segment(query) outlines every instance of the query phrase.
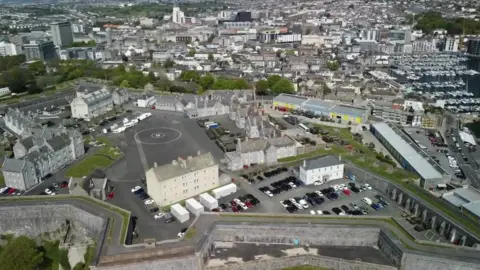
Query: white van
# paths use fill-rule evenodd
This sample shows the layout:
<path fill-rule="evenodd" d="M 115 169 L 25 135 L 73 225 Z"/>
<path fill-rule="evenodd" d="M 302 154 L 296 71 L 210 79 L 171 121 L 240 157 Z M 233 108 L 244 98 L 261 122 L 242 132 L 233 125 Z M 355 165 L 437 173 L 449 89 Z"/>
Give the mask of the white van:
<path fill-rule="evenodd" d="M 134 125 L 134 123 L 130 122 L 126 122 L 128 123 L 124 123 L 124 127 L 127 128 L 133 127 Z"/>
<path fill-rule="evenodd" d="M 115 134 L 122 133 L 124 130 L 125 132 L 125 127 L 120 127 L 120 128 L 112 130 L 112 133 L 117 133 Z"/>

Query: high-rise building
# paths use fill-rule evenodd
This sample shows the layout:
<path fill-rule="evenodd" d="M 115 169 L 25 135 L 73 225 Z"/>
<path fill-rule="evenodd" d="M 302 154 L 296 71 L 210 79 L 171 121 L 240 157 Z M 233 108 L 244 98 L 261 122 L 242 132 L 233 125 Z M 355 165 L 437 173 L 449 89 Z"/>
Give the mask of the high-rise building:
<path fill-rule="evenodd" d="M 445 39 L 445 44 L 444 51 L 455 52 L 459 51 L 458 50 L 459 44 L 459 39 L 449 37 Z"/>
<path fill-rule="evenodd" d="M 54 45 L 57 46 L 62 47 L 67 46 L 73 43 L 73 37 L 72 26 L 70 22 L 57 22 L 51 24 L 51 29 L 53 41 Z"/>
<path fill-rule="evenodd" d="M 172 17 L 172 22 L 179 24 L 183 24 L 185 23 L 185 19 L 184 12 L 180 10 L 180 8 L 176 6 L 174 8 L 173 6 Z"/>
<path fill-rule="evenodd" d="M 13 43 L 7 42 L 2 41 L 1 43 L 0 41 L 0 56 L 9 56 L 18 55 L 22 53 L 21 46 L 17 45 Z"/>
<path fill-rule="evenodd" d="M 472 39 L 468 41 L 467 53 L 472 55 L 479 56 L 480 56 L 480 39 Z"/>
<path fill-rule="evenodd" d="M 27 60 L 41 60 L 48 61 L 57 58 L 57 54 L 54 43 L 51 41 L 30 41 L 30 44 L 25 44 L 24 47 L 24 52 Z"/>

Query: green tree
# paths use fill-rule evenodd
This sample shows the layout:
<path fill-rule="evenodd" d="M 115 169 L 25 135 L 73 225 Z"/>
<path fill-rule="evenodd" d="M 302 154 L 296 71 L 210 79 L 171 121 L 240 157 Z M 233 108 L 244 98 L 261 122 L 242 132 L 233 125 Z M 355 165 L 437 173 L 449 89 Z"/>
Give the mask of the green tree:
<path fill-rule="evenodd" d="M 170 68 L 174 67 L 175 63 L 173 60 L 169 59 L 167 59 L 164 64 L 164 66 L 163 64 L 164 68 Z"/>
<path fill-rule="evenodd" d="M 332 61 L 327 62 L 327 68 L 332 71 L 335 71 L 339 69 L 340 65 L 338 61 L 336 60 Z"/>
<path fill-rule="evenodd" d="M 154 73 L 153 72 L 149 72 L 147 77 L 148 77 L 149 82 L 153 82 L 156 81 L 156 77 Z"/>
<path fill-rule="evenodd" d="M 84 263 L 80 262 L 76 264 L 73 268 L 73 270 L 85 270 L 86 267 Z"/>
<path fill-rule="evenodd" d="M 261 94 L 266 94 L 269 88 L 269 82 L 266 80 L 260 80 L 256 82 L 255 87 L 257 93 L 263 95 Z"/>
<path fill-rule="evenodd" d="M 192 47 L 189 51 L 187 56 L 192 57 L 196 54 L 196 50 L 193 48 Z"/>
<path fill-rule="evenodd" d="M 125 88 L 131 88 L 131 86 L 128 80 L 124 80 L 120 83 L 120 87 Z"/>
<path fill-rule="evenodd" d="M 6 246 L 4 247 L 0 256 L 0 261 L 2 262 L 0 265 L 0 270 L 30 270 L 37 269 L 43 261 L 43 253 L 40 252 L 36 245 L 35 241 L 25 236 L 20 236 L 15 238 L 8 242 Z"/>
<path fill-rule="evenodd" d="M 41 61 L 35 61 L 37 62 L 30 63 L 28 67 L 29 70 L 34 74 L 38 76 L 45 75 L 46 73 L 46 68 L 43 62 Z"/>
<path fill-rule="evenodd" d="M 211 89 L 213 85 L 215 81 L 215 80 L 212 74 L 210 73 L 208 73 L 201 77 L 199 83 L 203 90 Z"/>
<path fill-rule="evenodd" d="M 285 78 L 281 78 L 272 88 L 271 86 L 271 90 L 276 93 L 293 93 L 294 91 L 294 87 L 292 83 L 289 79 Z"/>
<path fill-rule="evenodd" d="M 310 35 L 312 31 L 310 28 L 307 28 L 305 34 L 306 35 Z"/>
<path fill-rule="evenodd" d="M 270 89 L 272 89 L 275 84 L 282 79 L 282 77 L 278 75 L 272 75 L 267 78 L 268 84 Z"/>
<path fill-rule="evenodd" d="M 233 85 L 231 89 L 249 89 L 250 87 L 248 83 L 245 79 L 235 79 L 237 80 L 233 80 Z"/>
<path fill-rule="evenodd" d="M 192 81 L 197 82 L 200 80 L 200 76 L 198 72 L 193 70 L 184 70 L 180 75 L 180 80 L 185 81 Z"/>
<path fill-rule="evenodd" d="M 215 60 L 213 53 L 209 53 L 208 55 L 208 59 L 211 63 L 212 62 Z"/>

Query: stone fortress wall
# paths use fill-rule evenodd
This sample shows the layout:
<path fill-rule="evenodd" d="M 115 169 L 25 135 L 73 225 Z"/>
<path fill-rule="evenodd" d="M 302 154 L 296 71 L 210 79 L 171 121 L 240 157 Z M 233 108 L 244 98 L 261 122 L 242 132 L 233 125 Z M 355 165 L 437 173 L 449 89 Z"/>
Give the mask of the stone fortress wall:
<path fill-rule="evenodd" d="M 22 206 L 4 206 L 0 207 L 0 234 L 26 235 L 30 237 L 36 237 L 46 232 L 52 232 L 57 230 L 66 224 L 67 220 L 75 230 L 90 238 L 96 239 L 103 231 L 107 221 L 103 218 L 92 214 L 79 208 L 66 204 L 50 206 L 52 205 Z"/>

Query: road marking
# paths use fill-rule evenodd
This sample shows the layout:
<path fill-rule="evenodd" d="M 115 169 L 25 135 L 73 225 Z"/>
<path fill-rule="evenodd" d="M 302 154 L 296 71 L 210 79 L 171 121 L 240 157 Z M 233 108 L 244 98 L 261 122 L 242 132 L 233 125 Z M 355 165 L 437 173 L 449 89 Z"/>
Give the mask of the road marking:
<path fill-rule="evenodd" d="M 143 166 L 145 171 L 149 170 L 147 160 L 144 152 L 142 144 L 139 140 L 135 140 L 136 145 L 139 152 L 141 162 Z"/>

